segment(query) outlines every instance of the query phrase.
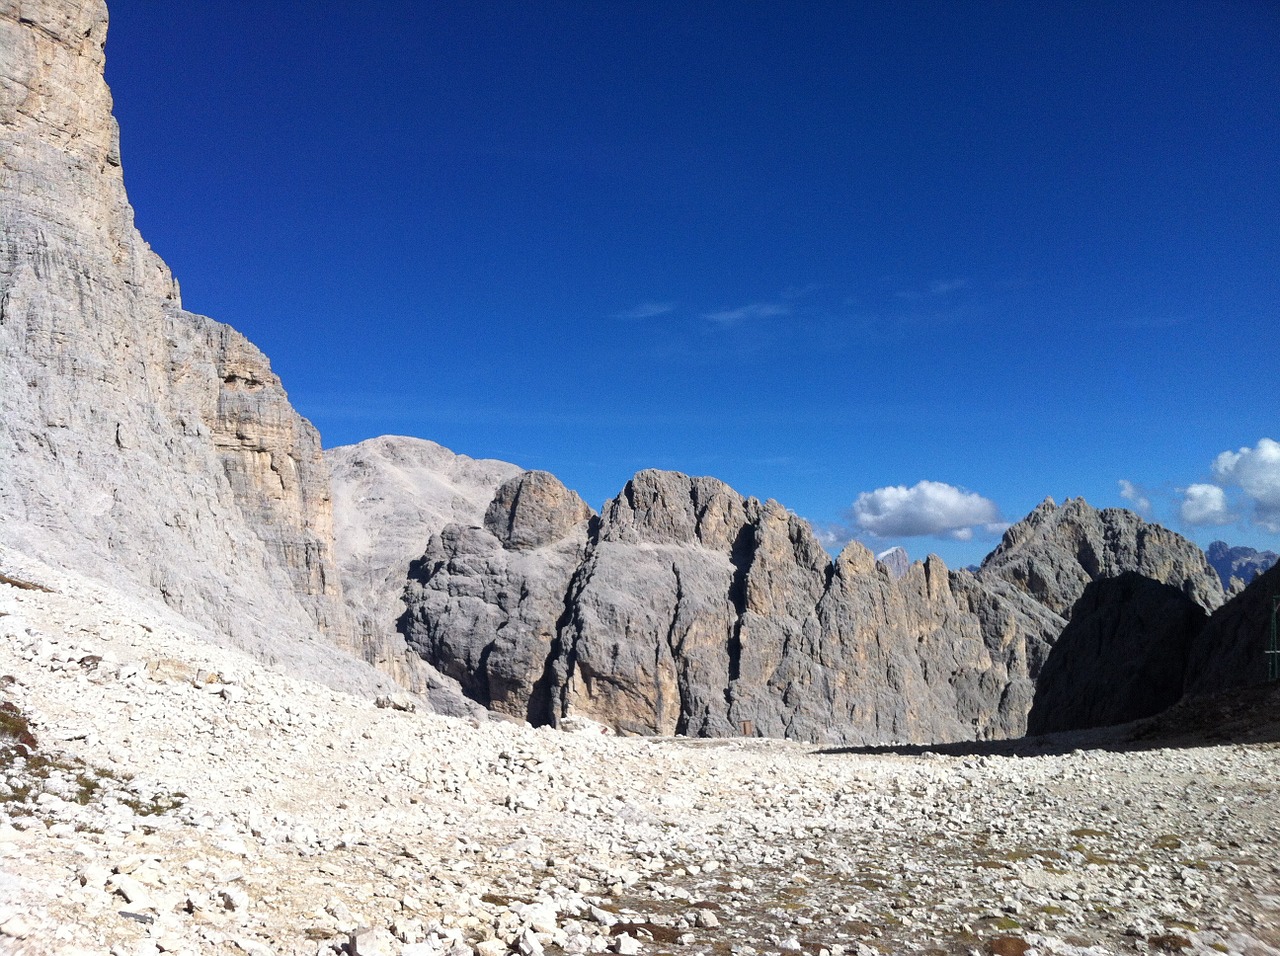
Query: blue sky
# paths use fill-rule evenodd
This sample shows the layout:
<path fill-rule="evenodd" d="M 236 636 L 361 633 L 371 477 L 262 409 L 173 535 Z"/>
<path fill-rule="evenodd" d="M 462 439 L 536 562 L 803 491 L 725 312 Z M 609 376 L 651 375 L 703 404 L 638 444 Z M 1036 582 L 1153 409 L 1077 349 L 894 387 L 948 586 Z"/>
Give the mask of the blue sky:
<path fill-rule="evenodd" d="M 1049 496 L 1131 507 L 1194 538 L 1280 548 L 1280 445 L 1280 336 L 1280 8 L 1269 2 L 1054 3 L 474 2 L 285 2 L 112 0 L 107 69 L 121 126 L 125 176 L 141 230 L 180 278 L 186 307 L 235 325 L 266 351 L 296 404 L 332 446 L 391 432 L 431 438 L 459 452 L 551 470 L 597 507 L 644 466 L 719 476 L 745 494 L 776 499 L 835 535 L 856 533 L 877 551 L 895 544 L 965 565 L 996 544 L 999 528 Z"/>

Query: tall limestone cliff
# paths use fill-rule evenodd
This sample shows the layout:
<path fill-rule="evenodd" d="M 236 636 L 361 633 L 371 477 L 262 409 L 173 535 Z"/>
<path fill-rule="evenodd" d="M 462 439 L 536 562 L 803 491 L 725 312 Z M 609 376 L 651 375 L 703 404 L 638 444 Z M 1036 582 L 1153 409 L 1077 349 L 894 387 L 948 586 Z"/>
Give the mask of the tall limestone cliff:
<path fill-rule="evenodd" d="M 331 499 L 318 434 L 292 407 L 264 355 L 231 328 L 182 310 L 177 286 L 165 265 L 138 235 L 123 185 L 118 131 L 103 73 L 107 13 L 103 0 L 0 0 L 0 403 L 0 538 L 5 544 L 145 595 L 155 595 L 220 638 L 334 683 L 370 689 L 379 683 L 378 675 L 325 645 L 346 640 L 349 629 L 333 553 Z"/>
<path fill-rule="evenodd" d="M 1027 716 L 1009 728 L 1035 733 L 1100 726 L 1150 716 L 1180 698 L 1191 638 L 1224 599 L 1221 583 L 1199 548 L 1183 537 L 1123 509 L 1093 509 L 1082 499 L 1069 499 L 1060 506 L 1048 499 L 1005 533 L 1000 545 L 984 560 L 969 591 L 989 645 L 1003 644 L 1014 679 L 1007 692 L 1006 713 Z"/>
<path fill-rule="evenodd" d="M 1216 578 L 1196 546 L 1125 511 L 1095 511 L 1082 501 L 1046 502 L 1010 531 L 977 573 L 950 571 L 934 556 L 897 574 L 856 542 L 831 561 L 806 523 L 775 503 L 746 498 L 716 480 L 648 470 L 637 474 L 597 518 L 552 476 L 530 472 L 501 486 L 483 521 L 445 526 L 411 571 L 403 629 L 409 644 L 483 703 L 541 724 L 581 715 L 629 733 L 722 736 L 749 733 L 835 743 L 926 742 L 1024 734 L 1033 704 L 1061 713 L 1057 726 L 1082 726 L 1114 714 L 1139 716 L 1183 678 L 1141 634 L 1148 617 L 1130 612 L 1129 593 L 1109 587 L 1113 577 L 1130 571 L 1142 595 L 1152 586 L 1196 622 L 1223 599 Z M 1069 688 L 1073 675 L 1099 681 L 1112 657 L 1133 677 L 1119 695 L 1093 709 L 1075 707 Z M 1055 676 L 1061 701 L 1038 691 L 1043 675 Z M 1070 625 L 1075 652 L 1056 653 L 1056 644 Z M 1160 671 L 1160 689 L 1154 693 L 1142 677 Z M 508 529 L 526 526 L 540 530 L 513 538 Z"/>

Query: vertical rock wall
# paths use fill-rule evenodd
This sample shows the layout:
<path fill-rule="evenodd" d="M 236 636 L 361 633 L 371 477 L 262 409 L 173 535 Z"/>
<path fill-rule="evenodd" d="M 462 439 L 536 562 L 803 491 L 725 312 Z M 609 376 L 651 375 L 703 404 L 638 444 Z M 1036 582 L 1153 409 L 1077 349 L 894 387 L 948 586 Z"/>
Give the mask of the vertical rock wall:
<path fill-rule="evenodd" d="M 118 133 L 103 72 L 107 14 L 102 0 L 9 0 L 0 3 L 0 322 L 0 532 L 6 544 L 143 594 L 157 595 L 222 639 L 337 683 L 372 688 L 377 676 L 323 644 L 350 642 L 333 554 L 331 500 L 317 433 L 292 407 L 264 355 L 231 328 L 181 310 L 178 287 L 166 266 L 138 235 L 122 181 Z"/>

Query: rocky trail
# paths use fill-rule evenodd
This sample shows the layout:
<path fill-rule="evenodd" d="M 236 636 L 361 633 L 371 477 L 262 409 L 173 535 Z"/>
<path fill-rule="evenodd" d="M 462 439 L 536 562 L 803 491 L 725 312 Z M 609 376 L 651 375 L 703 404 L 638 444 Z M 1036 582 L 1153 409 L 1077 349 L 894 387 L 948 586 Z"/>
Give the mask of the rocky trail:
<path fill-rule="evenodd" d="M 0 948 L 11 953 L 328 953 L 478 956 L 551 953 L 970 953 L 1277 952 L 1280 945 L 1280 824 L 1277 743 L 1068 750 L 1061 746 L 998 754 L 840 752 L 780 741 L 613 737 L 582 721 L 576 733 L 415 713 L 401 697 L 374 702 L 279 674 L 242 655 L 195 640 L 171 613 L 5 551 L 0 586 L 3 782 L 0 792 Z"/>

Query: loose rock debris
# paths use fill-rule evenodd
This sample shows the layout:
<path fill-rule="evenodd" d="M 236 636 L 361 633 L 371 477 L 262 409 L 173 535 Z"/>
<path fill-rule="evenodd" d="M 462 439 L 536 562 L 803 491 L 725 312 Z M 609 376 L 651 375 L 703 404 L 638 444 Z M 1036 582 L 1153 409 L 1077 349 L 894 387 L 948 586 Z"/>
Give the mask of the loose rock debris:
<path fill-rule="evenodd" d="M 346 695 L 276 673 L 243 656 L 197 641 L 166 617 L 90 582 L 44 570 L 41 590 L 0 587 L 0 755 L 0 952 L 88 954 L 210 953 L 493 956 L 555 954 L 940 954 L 1280 953 L 1280 747 L 1273 743 L 1006 756 L 824 752 L 784 741 L 623 738 L 446 718 Z"/>

